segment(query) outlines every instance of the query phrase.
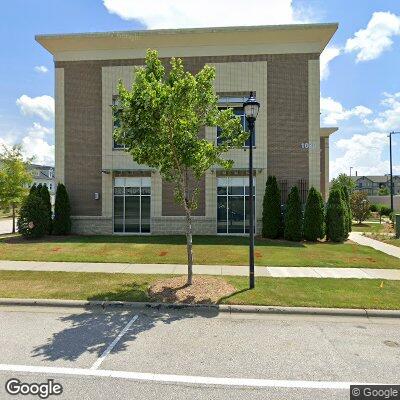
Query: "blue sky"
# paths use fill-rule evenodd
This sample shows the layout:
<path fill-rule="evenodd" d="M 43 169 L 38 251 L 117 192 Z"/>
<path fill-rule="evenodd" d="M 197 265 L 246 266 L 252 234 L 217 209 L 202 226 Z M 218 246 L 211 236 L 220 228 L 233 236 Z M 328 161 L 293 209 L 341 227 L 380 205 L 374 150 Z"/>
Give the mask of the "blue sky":
<path fill-rule="evenodd" d="M 321 84 L 321 126 L 339 126 L 339 131 L 331 137 L 331 176 L 347 171 L 351 165 L 360 174 L 379 174 L 388 173 L 388 146 L 387 131 L 400 129 L 400 1 L 394 0 L 248 0 L 244 11 L 242 0 L 155 0 L 148 2 L 134 0 L 16 0 L 2 4 L 0 32 L 0 47 L 2 51 L 0 66 L 0 143 L 23 143 L 27 155 L 37 155 L 37 162 L 52 164 L 54 157 L 54 70 L 52 58 L 34 39 L 35 34 L 184 27 L 315 22 L 339 22 L 339 30 L 320 59 L 323 69 Z M 398 135 L 393 150 L 395 171 L 400 174 L 400 135 Z M 211 15 L 207 12 L 211 7 L 219 9 Z"/>

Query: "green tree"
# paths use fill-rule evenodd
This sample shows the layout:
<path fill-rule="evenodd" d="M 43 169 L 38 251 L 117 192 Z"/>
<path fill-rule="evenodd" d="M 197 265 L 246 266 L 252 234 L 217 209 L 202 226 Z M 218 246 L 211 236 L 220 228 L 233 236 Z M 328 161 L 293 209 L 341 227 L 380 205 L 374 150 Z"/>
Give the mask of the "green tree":
<path fill-rule="evenodd" d="M 262 236 L 268 238 L 274 239 L 278 237 L 281 232 L 282 228 L 281 213 L 281 194 L 278 186 L 277 181 L 275 176 L 268 176 L 263 201 L 262 226 Z"/>
<path fill-rule="evenodd" d="M 317 241 L 317 239 L 322 239 L 324 236 L 324 203 L 321 194 L 312 186 L 309 191 L 305 207 L 304 216 L 304 238 L 309 241 Z"/>
<path fill-rule="evenodd" d="M 352 213 L 354 217 L 358 222 L 360 224 L 365 220 L 367 219 L 370 214 L 370 203 L 368 199 L 366 192 L 356 191 L 351 194 L 351 207 Z"/>
<path fill-rule="evenodd" d="M 18 231 L 26 238 L 38 238 L 44 236 L 48 231 L 48 210 L 41 197 L 36 191 L 25 198 L 25 199 L 20 210 L 20 213 L 18 221 Z"/>
<path fill-rule="evenodd" d="M 347 187 L 349 194 L 351 194 L 355 188 L 356 185 L 353 179 L 349 176 L 343 173 L 336 178 L 332 179 L 331 184 L 331 189 L 338 189 L 343 187 Z"/>
<path fill-rule="evenodd" d="M 49 191 L 46 184 L 45 184 L 43 185 L 42 185 L 38 192 L 38 194 L 42 199 L 46 207 L 48 212 L 47 225 L 48 226 L 47 233 L 49 234 L 51 233 L 52 225 L 52 209 L 50 195 Z"/>
<path fill-rule="evenodd" d="M 293 186 L 289 194 L 288 199 L 285 215 L 284 226 L 284 238 L 287 240 L 296 241 L 300 241 L 302 238 L 303 218 L 302 209 L 302 205 L 299 191 L 297 186 Z"/>
<path fill-rule="evenodd" d="M 389 188 L 385 187 L 381 188 L 380 188 L 378 192 L 378 195 L 381 196 L 385 196 L 390 195 L 390 193 Z"/>
<path fill-rule="evenodd" d="M 200 180 L 214 164 L 227 169 L 233 166 L 233 161 L 222 157 L 229 149 L 242 147 L 249 135 L 243 131 L 240 119 L 234 116 L 232 109 L 222 111 L 218 109 L 218 98 L 214 92 L 213 84 L 215 77 L 215 68 L 207 65 L 195 75 L 185 71 L 182 60 L 173 58 L 170 60 L 171 67 L 168 74 L 159 59 L 157 51 L 148 50 L 144 67 L 136 67 L 134 81 L 130 91 L 120 82 L 118 86 L 119 101 L 113 110 L 118 114 L 119 128 L 115 129 L 114 138 L 119 143 L 123 143 L 135 162 L 160 170 L 162 178 L 173 183 L 175 195 L 175 201 L 183 207 L 186 217 L 187 258 L 188 262 L 188 285 L 192 283 L 193 252 L 192 247 L 192 213 L 197 207 Z M 201 137 L 199 133 L 205 126 L 217 126 L 221 128 L 220 145 Z M 189 180 L 192 176 L 196 182 L 189 185 Z"/>
<path fill-rule="evenodd" d="M 347 186 L 342 186 L 340 190 L 341 190 L 342 198 L 345 204 L 346 208 L 346 237 L 347 239 L 348 235 L 352 230 L 352 215 L 349 192 Z"/>
<path fill-rule="evenodd" d="M 326 210 L 326 235 L 327 239 L 336 242 L 343 242 L 346 238 L 347 225 L 346 212 L 346 206 L 343 200 L 341 190 L 339 189 L 331 189 L 328 200 Z"/>
<path fill-rule="evenodd" d="M 0 208 L 3 210 L 12 212 L 12 233 L 15 233 L 15 227 L 16 215 L 19 208 L 28 194 L 28 187 L 32 180 L 32 176 L 29 170 L 29 161 L 24 161 L 22 153 L 22 148 L 20 145 L 16 145 L 10 148 L 3 145 L 3 150 L 0 156 Z"/>
<path fill-rule="evenodd" d="M 53 234 L 58 235 L 68 235 L 71 231 L 71 210 L 70 206 L 69 197 L 66 188 L 63 184 L 59 183 L 57 186 L 55 201 L 54 216 L 53 224 L 52 229 Z"/>
<path fill-rule="evenodd" d="M 380 221 L 381 224 L 382 222 L 382 217 L 385 216 L 390 217 L 391 213 L 391 209 L 390 207 L 383 204 L 379 204 L 375 206 L 379 215 Z M 371 209 L 373 207 L 370 207 L 370 211 Z"/>

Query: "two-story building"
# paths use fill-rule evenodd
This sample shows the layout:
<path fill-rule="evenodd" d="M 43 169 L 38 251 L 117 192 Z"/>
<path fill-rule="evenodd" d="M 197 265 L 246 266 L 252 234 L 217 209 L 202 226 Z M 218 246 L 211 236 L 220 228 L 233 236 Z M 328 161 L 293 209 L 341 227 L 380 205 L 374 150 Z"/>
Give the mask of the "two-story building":
<path fill-rule="evenodd" d="M 187 70 L 196 74 L 206 63 L 216 68 L 215 92 L 219 95 L 221 107 L 232 107 L 237 115 L 244 120 L 242 105 L 250 91 L 255 91 L 261 106 L 256 125 L 254 153 L 256 229 L 259 233 L 265 183 L 268 175 L 275 175 L 280 185 L 284 203 L 292 185 L 298 185 L 304 202 L 309 188 L 313 185 L 326 196 L 329 182 L 329 136 L 337 128 L 320 128 L 320 55 L 337 29 L 337 23 L 327 24 L 213 28 L 51 35 L 37 35 L 36 40 L 53 54 L 55 63 L 56 157 L 57 180 L 65 183 L 70 196 L 73 219 L 73 231 L 79 233 L 107 234 L 116 233 L 171 234 L 184 232 L 184 210 L 174 203 L 171 185 L 163 180 L 158 171 L 132 161 L 132 157 L 113 141 L 113 118 L 111 106 L 117 94 L 117 83 L 121 79 L 128 88 L 133 83 L 135 67 L 143 65 L 147 48 L 157 49 L 163 62 L 167 64 L 172 56 L 181 57 Z M 199 207 L 194 214 L 193 230 L 197 234 L 243 234 L 248 231 L 248 152 L 244 143 L 243 148 L 230 151 L 227 156 L 235 162 L 231 172 L 212 167 L 200 183 Z M 211 141 L 217 141 L 217 127 L 206 127 L 204 134 Z"/>
<path fill-rule="evenodd" d="M 388 194 L 390 191 L 390 175 L 380 175 L 376 176 L 352 176 L 352 179 L 355 183 L 355 190 L 362 191 L 366 193 L 370 196 L 378 196 L 381 189 L 386 189 Z M 396 196 L 400 194 L 400 176 L 393 175 L 393 192 Z"/>

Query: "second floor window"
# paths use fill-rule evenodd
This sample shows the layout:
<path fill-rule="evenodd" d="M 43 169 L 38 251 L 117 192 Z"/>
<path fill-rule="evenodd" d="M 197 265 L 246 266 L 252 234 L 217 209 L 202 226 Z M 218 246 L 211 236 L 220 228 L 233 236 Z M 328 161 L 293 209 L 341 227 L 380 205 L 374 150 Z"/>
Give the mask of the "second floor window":
<path fill-rule="evenodd" d="M 239 118 L 240 118 L 243 129 L 247 132 L 248 132 L 248 126 L 243 107 L 242 106 L 238 107 L 234 107 L 233 106 L 229 107 L 219 107 L 220 110 L 226 110 L 227 108 L 231 108 L 233 109 L 233 113 Z M 218 146 L 221 142 L 221 138 L 220 138 L 222 130 L 220 127 L 217 127 L 217 144 Z M 244 147 L 249 147 L 250 145 L 250 138 L 248 138 L 244 144 Z M 255 130 L 254 128 L 253 141 L 253 147 L 255 147 Z"/>
<path fill-rule="evenodd" d="M 120 127 L 120 121 L 119 116 L 120 112 L 121 111 L 112 109 L 113 129 L 113 133 L 115 129 Z M 113 138 L 113 149 L 125 149 L 125 145 L 123 143 L 119 143 L 114 140 L 114 136 Z M 118 97 L 113 97 L 113 100 L 112 105 L 114 106 L 118 106 Z"/>

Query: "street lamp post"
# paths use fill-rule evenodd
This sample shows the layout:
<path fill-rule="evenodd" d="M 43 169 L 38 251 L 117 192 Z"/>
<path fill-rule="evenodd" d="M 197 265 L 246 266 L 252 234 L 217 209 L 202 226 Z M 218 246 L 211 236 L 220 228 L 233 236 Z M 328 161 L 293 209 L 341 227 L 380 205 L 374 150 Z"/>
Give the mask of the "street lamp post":
<path fill-rule="evenodd" d="M 394 209 L 393 198 L 393 180 L 392 161 L 392 135 L 396 134 L 400 134 L 400 132 L 395 132 L 393 131 L 388 134 L 389 138 L 390 156 L 390 193 L 391 207 L 391 211 L 392 213 Z"/>
<path fill-rule="evenodd" d="M 256 100 L 256 98 L 253 92 L 250 92 L 249 98 L 244 102 L 243 106 L 245 115 L 248 125 L 250 133 L 249 144 L 249 237 L 250 241 L 249 246 L 249 284 L 251 290 L 255 287 L 254 258 L 254 235 L 253 190 L 253 151 L 254 129 L 255 123 L 258 113 L 260 105 Z"/>

